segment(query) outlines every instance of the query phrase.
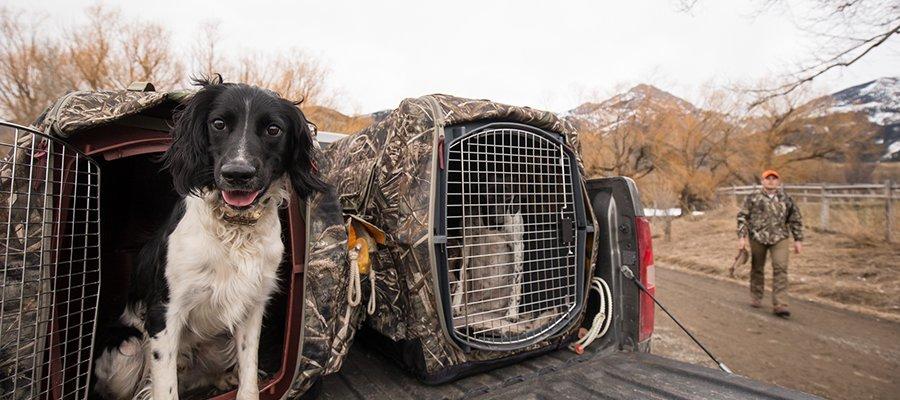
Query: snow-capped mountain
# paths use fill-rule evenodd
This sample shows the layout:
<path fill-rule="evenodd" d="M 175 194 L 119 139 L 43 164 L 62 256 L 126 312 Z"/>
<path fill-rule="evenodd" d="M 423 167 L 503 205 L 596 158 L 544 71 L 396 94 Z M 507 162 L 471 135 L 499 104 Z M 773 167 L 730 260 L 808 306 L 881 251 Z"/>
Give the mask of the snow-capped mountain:
<path fill-rule="evenodd" d="M 830 96 L 835 103 L 827 110 L 832 113 L 845 112 L 863 112 L 867 114 L 870 122 L 882 126 L 897 125 L 900 121 L 900 77 L 885 77 L 845 89 L 835 93 Z"/>
<path fill-rule="evenodd" d="M 861 113 L 880 130 L 879 141 L 884 147 L 884 154 L 883 159 L 900 160 L 900 77 L 884 77 L 879 79 L 844 89 L 828 96 L 831 103 L 822 114 L 851 113 Z"/>
<path fill-rule="evenodd" d="M 687 114 L 698 110 L 694 105 L 678 97 L 651 85 L 639 84 L 626 92 L 618 94 L 608 99 L 598 103 L 592 102 L 585 103 L 563 114 L 562 117 L 566 118 L 581 130 L 597 132 L 606 132 L 626 123 L 664 113 L 673 112 L 680 114 Z"/>
<path fill-rule="evenodd" d="M 810 115 L 812 123 L 824 123 L 830 115 L 851 113 L 860 114 L 878 131 L 876 135 L 879 145 L 883 146 L 883 160 L 900 160 L 900 77 L 886 77 L 844 89 L 814 100 L 799 108 L 811 107 L 819 110 Z M 623 93 L 618 94 L 601 102 L 587 102 L 560 115 L 571 122 L 582 132 L 606 133 L 626 124 L 634 123 L 653 124 L 652 116 L 666 114 L 675 115 L 686 115 L 703 111 L 687 101 L 651 85 L 640 84 Z M 728 120 L 752 131 L 752 127 L 756 119 L 749 117 L 733 121 L 724 116 Z M 785 153 L 795 150 L 786 148 L 778 151 Z"/>

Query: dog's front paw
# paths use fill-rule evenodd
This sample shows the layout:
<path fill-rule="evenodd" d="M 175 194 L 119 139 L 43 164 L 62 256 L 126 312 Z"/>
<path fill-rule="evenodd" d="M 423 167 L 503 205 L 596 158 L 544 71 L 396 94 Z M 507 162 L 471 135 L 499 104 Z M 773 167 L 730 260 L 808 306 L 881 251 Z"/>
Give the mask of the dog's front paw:
<path fill-rule="evenodd" d="M 236 396 L 236 400 L 259 400 L 259 392 L 257 388 L 247 389 L 240 387 Z"/>

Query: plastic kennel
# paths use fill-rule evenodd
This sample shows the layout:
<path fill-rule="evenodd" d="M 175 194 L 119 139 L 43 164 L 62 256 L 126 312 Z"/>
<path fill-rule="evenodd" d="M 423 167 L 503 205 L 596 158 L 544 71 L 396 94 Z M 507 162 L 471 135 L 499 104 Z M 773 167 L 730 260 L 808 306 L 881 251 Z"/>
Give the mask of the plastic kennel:
<path fill-rule="evenodd" d="M 333 164 L 328 180 L 338 188 L 345 211 L 367 221 L 386 233 L 387 243 L 374 253 L 375 309 L 366 321 L 372 331 L 359 337 L 376 345 L 422 379 L 435 384 L 567 344 L 582 322 L 588 279 L 592 275 L 595 222 L 586 207 L 577 139 L 571 126 L 551 113 L 485 101 L 436 95 L 406 100 L 383 120 L 327 149 L 324 157 Z"/>
<path fill-rule="evenodd" d="M 120 315 L 125 302 L 130 272 L 143 241 L 163 222 L 177 199 L 168 173 L 159 169 L 158 157 L 170 145 L 169 128 L 173 110 L 190 92 L 162 93 L 147 91 L 74 92 L 62 98 L 37 121 L 35 130 L 3 123 L 0 149 L 6 154 L 0 165 L 0 222 L 2 264 L 0 318 L 0 398 L 74 399 L 91 397 L 92 354 L 104 344 L 104 327 Z M 346 254 L 346 232 L 334 195 L 319 195 L 304 203 L 294 199 L 281 213 L 287 254 L 279 271 L 281 288 L 266 310 L 260 354 L 262 398 L 274 399 L 302 394 L 320 375 L 337 370 L 353 335 L 355 308 L 347 306 L 345 283 L 349 278 Z M 227 393 L 205 392 L 192 394 L 191 398 L 234 398 L 234 391 Z"/>

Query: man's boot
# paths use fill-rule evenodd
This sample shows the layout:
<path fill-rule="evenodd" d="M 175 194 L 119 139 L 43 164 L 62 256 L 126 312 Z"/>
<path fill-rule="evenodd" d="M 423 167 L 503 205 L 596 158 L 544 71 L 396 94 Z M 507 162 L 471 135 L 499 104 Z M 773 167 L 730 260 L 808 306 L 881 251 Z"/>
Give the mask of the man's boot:
<path fill-rule="evenodd" d="M 773 307 L 773 313 L 777 316 L 784 318 L 789 318 L 791 315 L 791 313 L 786 305 L 778 305 Z"/>

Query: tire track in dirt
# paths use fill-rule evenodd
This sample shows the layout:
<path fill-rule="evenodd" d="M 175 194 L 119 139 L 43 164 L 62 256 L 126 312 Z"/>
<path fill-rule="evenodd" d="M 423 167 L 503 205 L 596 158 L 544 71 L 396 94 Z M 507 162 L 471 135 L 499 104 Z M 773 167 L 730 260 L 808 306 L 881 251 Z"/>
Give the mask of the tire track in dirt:
<path fill-rule="evenodd" d="M 900 394 L 900 382 L 896 379 L 900 366 L 900 324 L 794 298 L 789 299 L 794 317 L 786 320 L 771 315 L 771 303 L 759 310 L 748 307 L 749 292 L 746 286 L 657 266 L 657 296 L 717 357 L 737 373 L 754 379 L 835 399 L 894 399 Z M 706 355 L 657 308 L 653 353 L 689 362 L 715 367 Z"/>

